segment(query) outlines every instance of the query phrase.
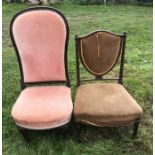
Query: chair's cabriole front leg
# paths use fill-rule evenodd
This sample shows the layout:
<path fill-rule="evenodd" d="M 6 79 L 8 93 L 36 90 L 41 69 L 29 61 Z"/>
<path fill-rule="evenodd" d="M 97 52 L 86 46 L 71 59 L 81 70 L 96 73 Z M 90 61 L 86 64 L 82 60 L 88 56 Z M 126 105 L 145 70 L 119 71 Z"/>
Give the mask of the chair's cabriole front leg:
<path fill-rule="evenodd" d="M 137 135 L 139 126 L 140 120 L 139 120 L 134 123 L 133 134 L 133 138 L 137 138 Z"/>
<path fill-rule="evenodd" d="M 17 125 L 18 130 L 21 134 L 23 137 L 25 141 L 29 142 L 30 140 L 28 133 L 28 130 L 20 127 L 18 126 Z"/>

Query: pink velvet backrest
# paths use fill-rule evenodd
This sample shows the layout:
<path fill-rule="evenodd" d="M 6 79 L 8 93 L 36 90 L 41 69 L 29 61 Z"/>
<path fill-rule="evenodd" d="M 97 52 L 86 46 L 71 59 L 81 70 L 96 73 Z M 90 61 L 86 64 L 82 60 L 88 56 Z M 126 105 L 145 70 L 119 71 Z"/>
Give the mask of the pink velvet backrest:
<path fill-rule="evenodd" d="M 56 12 L 52 10 L 46 9 L 37 9 L 35 10 L 29 10 L 18 15 L 14 20 L 12 26 L 12 32 L 15 44 L 18 51 L 21 63 L 21 67 L 23 72 L 23 82 L 37 82 L 44 81 L 42 82 L 51 81 L 66 81 L 65 66 L 65 49 L 67 33 L 66 23 L 65 22 L 61 15 Z"/>

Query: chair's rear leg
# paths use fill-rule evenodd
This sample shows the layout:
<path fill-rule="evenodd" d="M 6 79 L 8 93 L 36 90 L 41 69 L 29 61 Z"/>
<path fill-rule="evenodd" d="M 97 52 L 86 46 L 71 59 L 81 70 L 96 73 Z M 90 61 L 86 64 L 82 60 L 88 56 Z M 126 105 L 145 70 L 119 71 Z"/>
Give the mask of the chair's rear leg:
<path fill-rule="evenodd" d="M 70 127 L 68 123 L 67 125 L 63 126 L 63 133 L 65 138 L 67 138 L 69 136 L 70 130 L 69 132 L 69 127 Z"/>
<path fill-rule="evenodd" d="M 26 142 L 29 142 L 30 140 L 29 133 L 28 135 L 28 130 L 20 127 L 18 126 L 17 125 L 18 130 L 21 134 Z"/>
<path fill-rule="evenodd" d="M 140 121 L 136 121 L 134 124 L 133 134 L 133 138 L 137 138 L 138 129 Z"/>
<path fill-rule="evenodd" d="M 82 125 L 80 124 L 76 124 L 76 138 L 78 142 L 81 142 L 81 131 Z"/>

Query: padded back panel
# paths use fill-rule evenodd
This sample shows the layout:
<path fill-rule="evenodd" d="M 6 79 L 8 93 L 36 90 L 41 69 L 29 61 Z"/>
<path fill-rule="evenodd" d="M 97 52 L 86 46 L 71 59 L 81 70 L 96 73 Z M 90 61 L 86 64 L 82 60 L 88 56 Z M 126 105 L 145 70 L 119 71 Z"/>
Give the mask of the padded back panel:
<path fill-rule="evenodd" d="M 62 17 L 57 13 L 53 11 L 47 10 L 30 10 L 28 11 L 23 13 L 16 17 L 12 28 L 13 34 L 18 51 L 20 56 L 23 72 L 24 78 L 24 82 L 50 81 L 61 80 L 66 80 L 65 71 L 64 58 L 65 50 L 66 36 L 67 32 L 66 31 L 66 26 Z"/>
<path fill-rule="evenodd" d="M 86 69 L 91 73 L 96 76 L 99 76 L 104 74 L 111 70 L 115 64 L 119 56 L 121 48 L 121 37 L 119 36 L 117 36 L 107 32 L 96 32 L 91 35 L 84 37 L 80 39 L 80 57 L 83 64 Z"/>

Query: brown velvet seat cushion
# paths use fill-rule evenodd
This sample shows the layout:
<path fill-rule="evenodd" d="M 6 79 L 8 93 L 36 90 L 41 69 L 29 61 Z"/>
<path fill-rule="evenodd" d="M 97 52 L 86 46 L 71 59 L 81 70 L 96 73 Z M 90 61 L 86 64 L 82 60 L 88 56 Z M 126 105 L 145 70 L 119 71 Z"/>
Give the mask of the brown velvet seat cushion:
<path fill-rule="evenodd" d="M 128 123 L 133 122 L 142 117 L 143 112 L 141 108 L 133 98 L 122 85 L 113 83 L 96 83 L 94 84 L 86 84 L 79 86 L 77 92 L 74 105 L 74 113 L 75 119 L 77 122 L 81 122 L 87 124 L 93 124 L 99 126 L 115 126 Z"/>

